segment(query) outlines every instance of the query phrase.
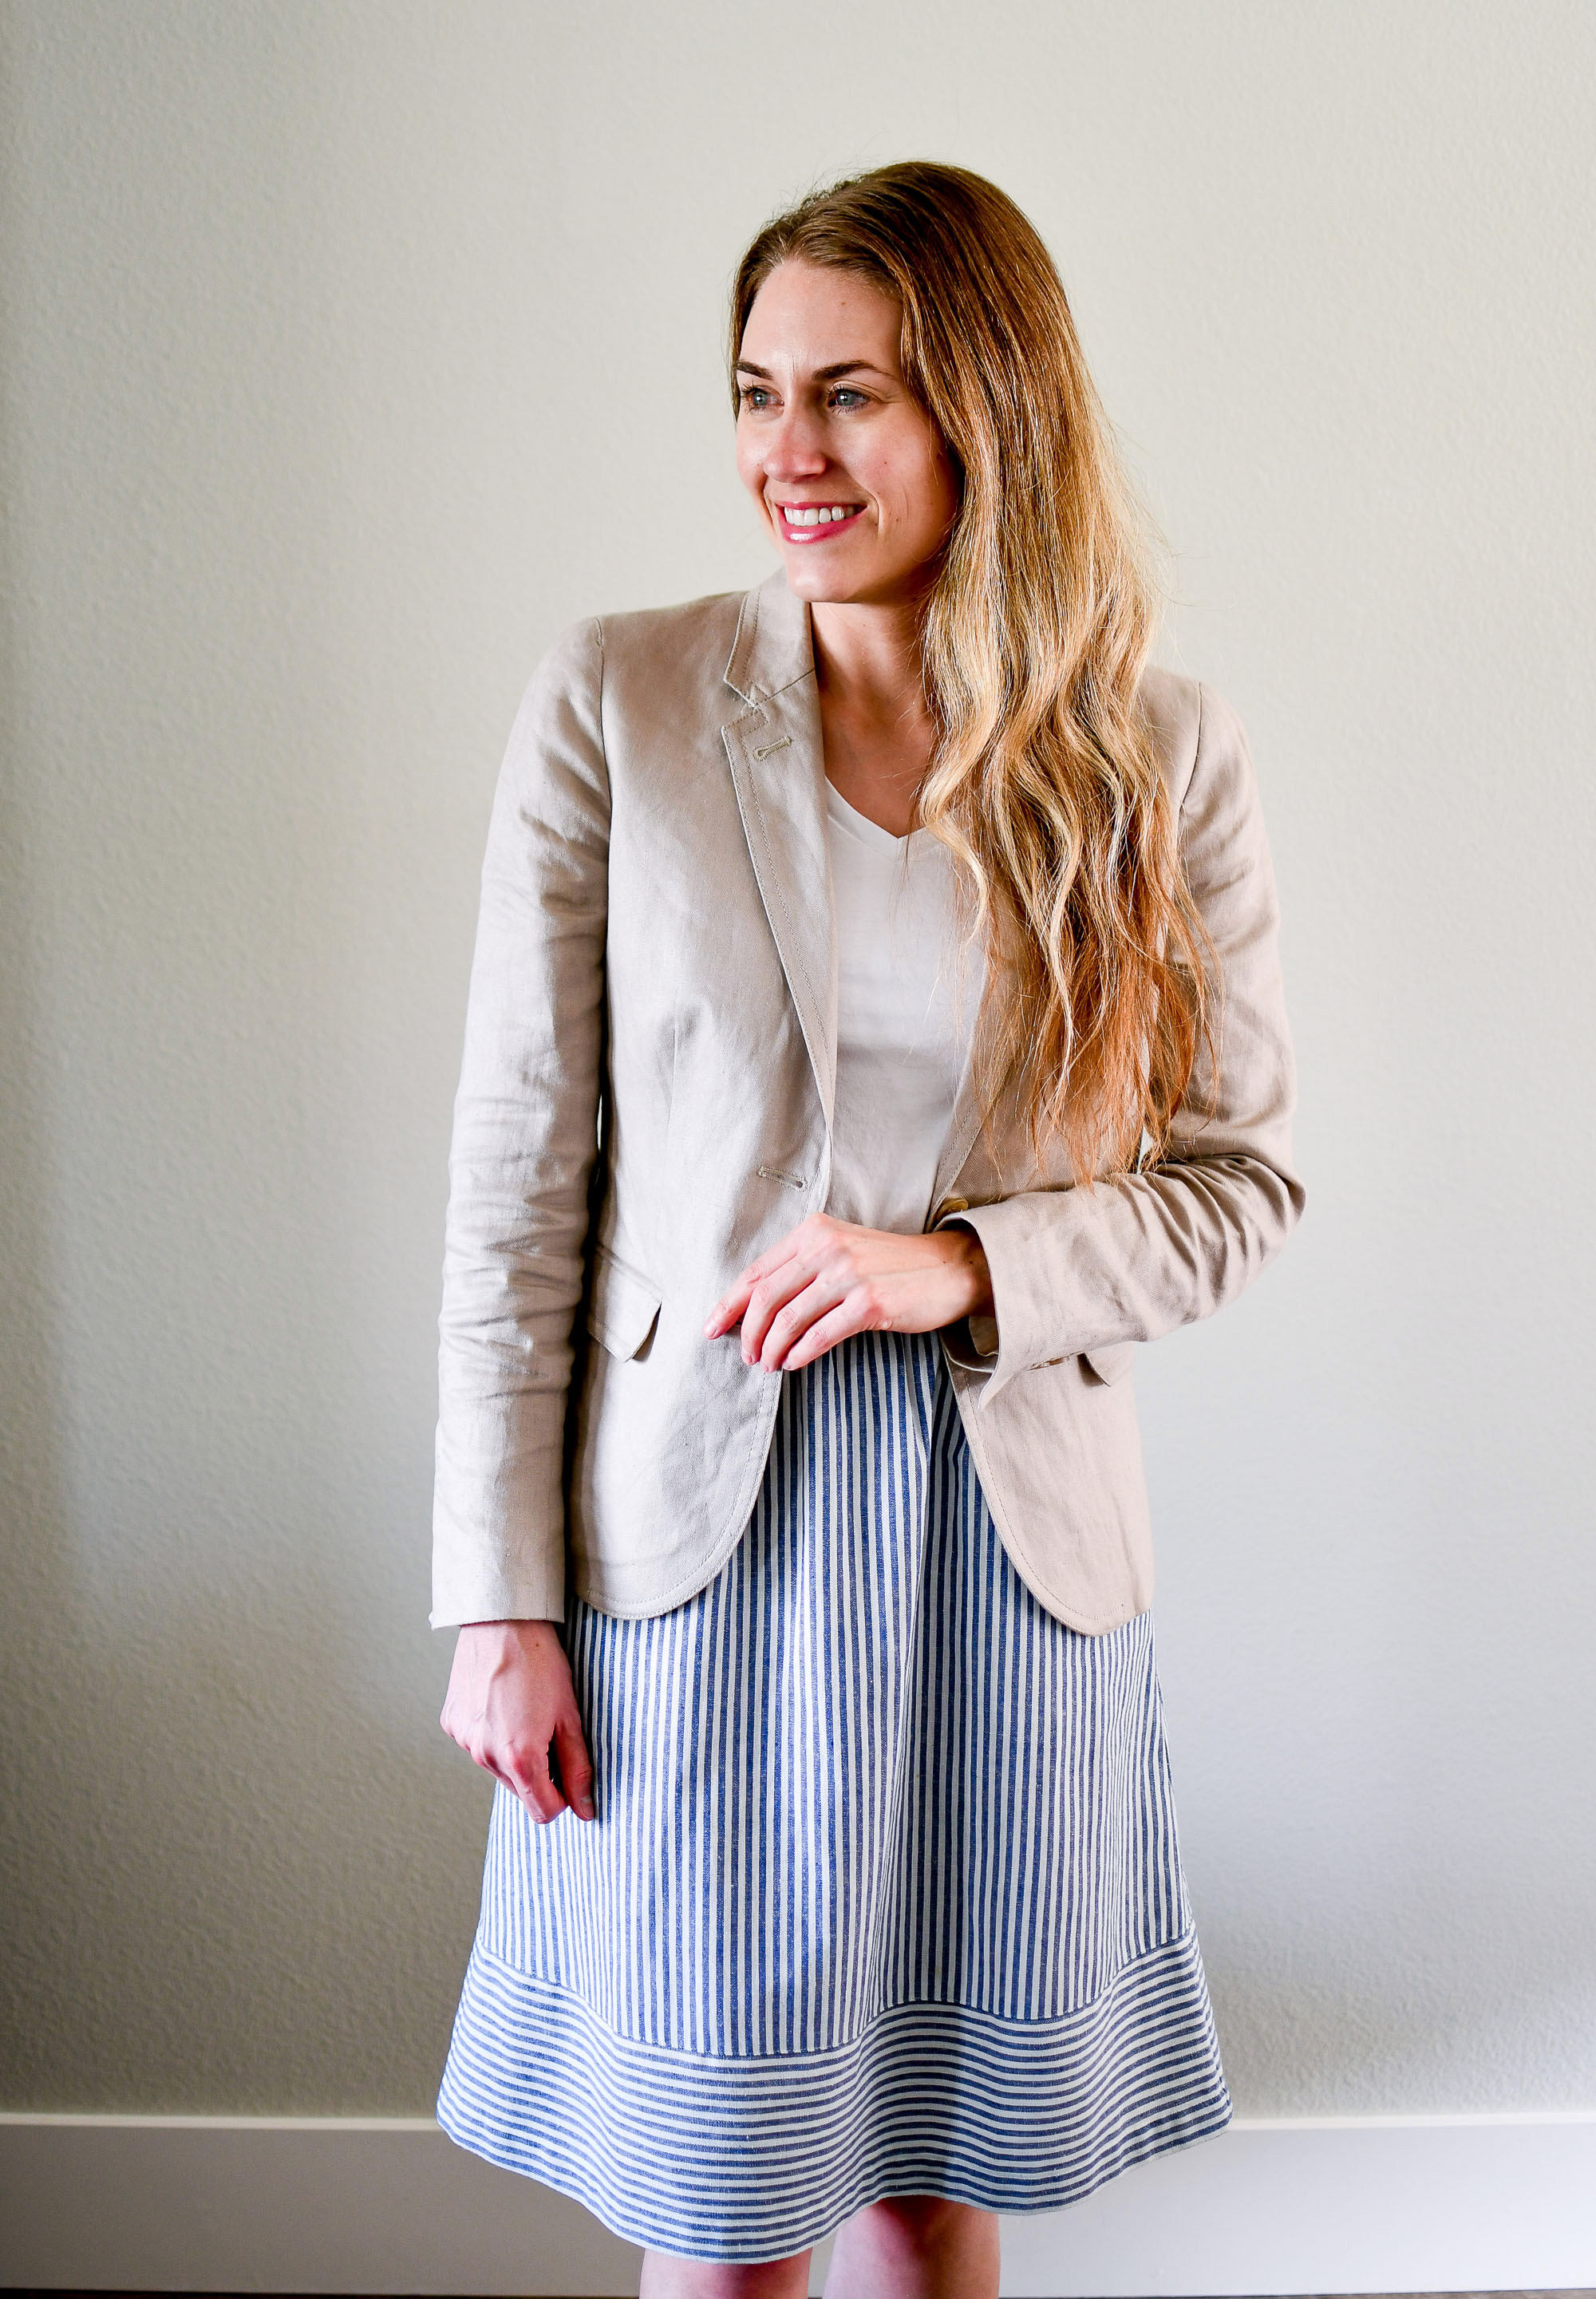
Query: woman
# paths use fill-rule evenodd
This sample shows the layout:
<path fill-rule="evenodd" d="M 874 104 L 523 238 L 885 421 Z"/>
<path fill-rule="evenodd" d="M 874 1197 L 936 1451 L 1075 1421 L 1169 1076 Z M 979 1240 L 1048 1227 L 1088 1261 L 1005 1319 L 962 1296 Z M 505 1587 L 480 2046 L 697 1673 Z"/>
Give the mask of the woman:
<path fill-rule="evenodd" d="M 802 2293 L 812 2243 L 838 2226 L 831 2295 L 997 2291 L 997 2212 L 1054 2209 L 1133 2163 L 1220 2129 L 1230 2114 L 1176 1847 L 1151 1643 L 1146 1506 L 1128 1368 L 1135 1346 L 1223 1306 L 1279 1249 L 1301 1210 L 1269 859 L 1242 730 L 1211 693 L 1147 665 L 1154 608 L 1060 280 L 1036 234 L 996 187 L 961 170 L 910 163 L 838 185 L 761 231 L 738 270 L 731 330 L 739 469 L 783 561 L 758 591 L 573 629 L 536 674 L 511 736 L 490 832 L 452 1165 L 438 1458 L 436 1623 L 461 1623 L 444 1725 L 498 1780 L 481 1916 L 439 2108 L 463 2145 L 571 2193 L 646 2250 L 644 2294 Z"/>

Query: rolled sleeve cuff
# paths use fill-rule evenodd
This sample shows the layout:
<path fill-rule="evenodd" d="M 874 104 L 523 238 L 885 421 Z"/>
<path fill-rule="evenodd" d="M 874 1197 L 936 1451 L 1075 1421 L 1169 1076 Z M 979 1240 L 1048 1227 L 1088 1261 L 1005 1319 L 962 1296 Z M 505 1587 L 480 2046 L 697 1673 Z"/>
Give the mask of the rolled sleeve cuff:
<path fill-rule="evenodd" d="M 479 1480 L 470 1477 L 463 1492 L 441 1462 L 434 1505 L 431 1626 L 440 1628 L 490 1620 L 561 1620 L 564 1613 L 566 1567 L 563 1497 L 556 1467 L 552 1485 L 542 1465 L 508 1488 L 485 1495 Z"/>
<path fill-rule="evenodd" d="M 1058 1361 L 1070 1351 L 1060 1344 L 1059 1304 L 1040 1292 L 1036 1282 L 1036 1207 L 1027 1197 L 961 1208 L 936 1224 L 966 1226 L 978 1238 L 986 1258 L 993 1307 L 990 1315 L 972 1316 L 950 1330 L 950 1353 L 961 1366 L 988 1374 L 980 1403 L 986 1404 L 1016 1374 Z M 1047 1217 L 1052 1222 L 1073 1217 L 1076 1208 L 1065 1205 L 1074 1191 L 1048 1192 Z"/>
<path fill-rule="evenodd" d="M 999 1344 L 997 1323 L 991 1315 L 962 1317 L 943 1329 L 942 1337 L 947 1354 L 954 1363 L 968 1370 L 989 1374 L 995 1365 Z"/>

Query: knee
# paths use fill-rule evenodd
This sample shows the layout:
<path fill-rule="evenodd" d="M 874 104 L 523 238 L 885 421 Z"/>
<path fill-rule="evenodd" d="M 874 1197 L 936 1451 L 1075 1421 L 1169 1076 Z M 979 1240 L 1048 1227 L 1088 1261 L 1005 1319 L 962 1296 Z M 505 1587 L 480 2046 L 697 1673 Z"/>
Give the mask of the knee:
<path fill-rule="evenodd" d="M 808 2291 L 810 2254 L 807 2251 L 774 2261 L 749 2265 L 697 2261 L 649 2250 L 644 2254 L 640 2287 L 643 2299 L 798 2299 Z"/>
<path fill-rule="evenodd" d="M 896 2247 L 919 2254 L 930 2255 L 943 2251 L 953 2237 L 984 2216 L 976 2207 L 941 2197 L 927 2195 L 895 2195 L 883 2198 L 868 2207 L 870 2213 L 878 2216 L 878 2224 L 892 2230 Z"/>
<path fill-rule="evenodd" d="M 802 2265 L 791 2259 L 745 2266 L 723 2267 L 712 2289 L 713 2299 L 794 2299 L 794 2295 L 807 2292 L 808 2285 L 807 2257 Z"/>

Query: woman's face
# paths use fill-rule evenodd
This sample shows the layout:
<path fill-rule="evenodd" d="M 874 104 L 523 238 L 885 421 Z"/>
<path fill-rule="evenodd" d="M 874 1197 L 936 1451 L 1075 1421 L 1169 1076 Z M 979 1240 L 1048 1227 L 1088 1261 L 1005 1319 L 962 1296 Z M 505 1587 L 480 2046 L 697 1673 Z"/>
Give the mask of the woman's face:
<path fill-rule="evenodd" d="M 776 268 L 758 292 L 744 330 L 738 365 L 737 458 L 739 473 L 776 537 L 793 592 L 810 602 L 891 604 L 916 598 L 933 578 L 960 500 L 957 482 L 934 424 L 904 384 L 900 357 L 901 310 L 895 300 L 857 274 L 791 259 Z"/>

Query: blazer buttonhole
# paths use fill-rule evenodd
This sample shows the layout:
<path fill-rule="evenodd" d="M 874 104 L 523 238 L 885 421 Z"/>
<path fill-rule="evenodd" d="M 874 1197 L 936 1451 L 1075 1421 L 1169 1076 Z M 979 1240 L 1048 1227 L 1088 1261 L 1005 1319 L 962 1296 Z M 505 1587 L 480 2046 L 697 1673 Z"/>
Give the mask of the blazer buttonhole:
<path fill-rule="evenodd" d="M 755 1169 L 758 1176 L 801 1191 L 807 1186 L 802 1176 L 771 1167 L 761 1163 Z"/>

